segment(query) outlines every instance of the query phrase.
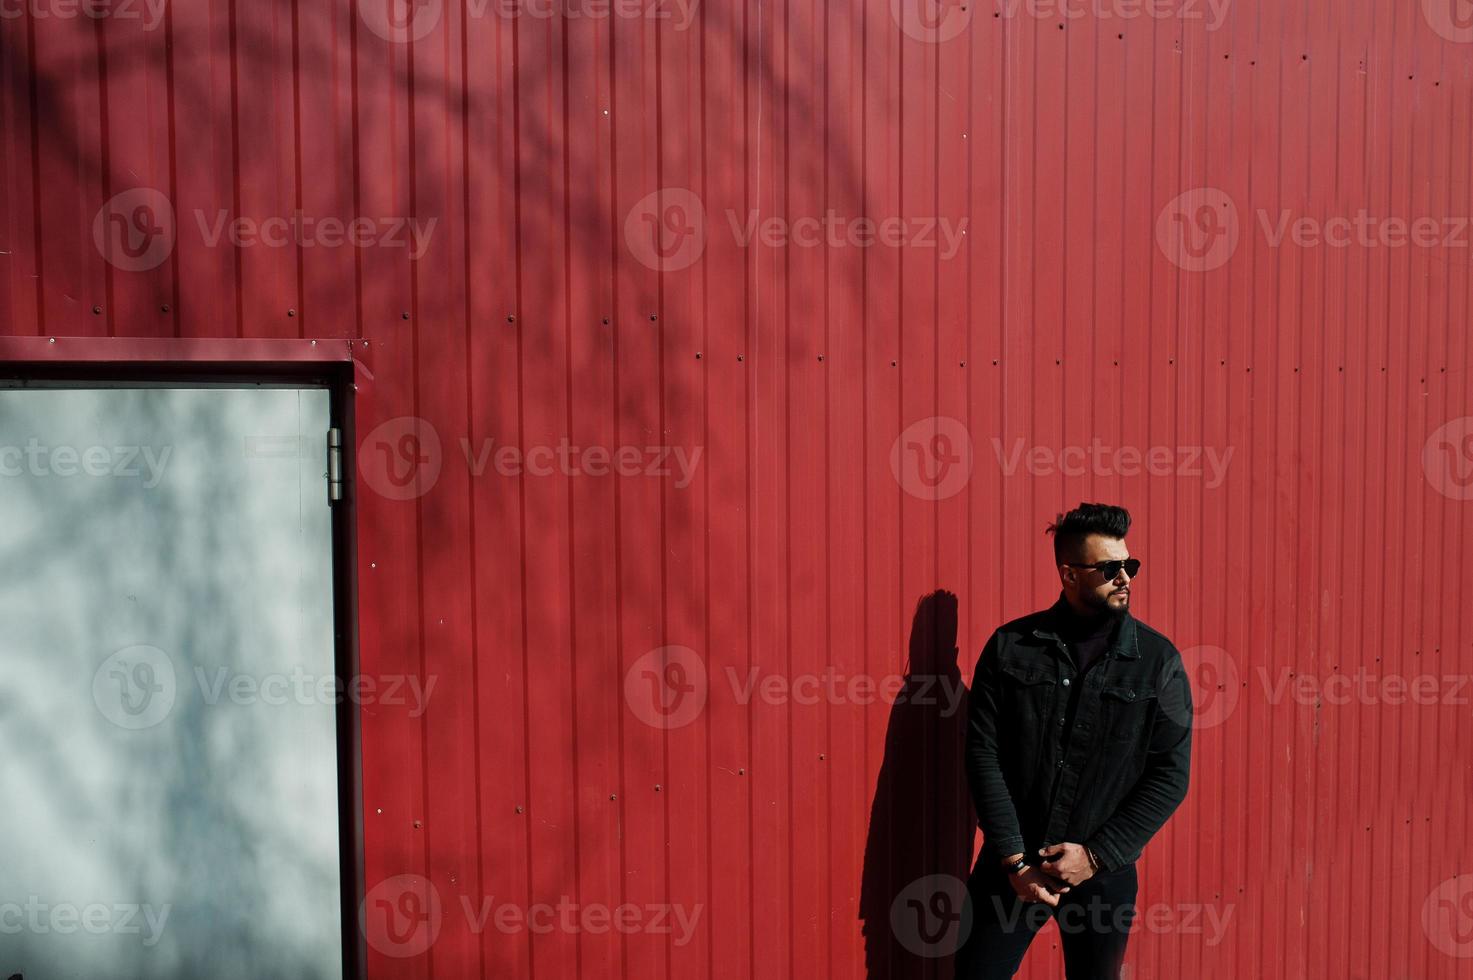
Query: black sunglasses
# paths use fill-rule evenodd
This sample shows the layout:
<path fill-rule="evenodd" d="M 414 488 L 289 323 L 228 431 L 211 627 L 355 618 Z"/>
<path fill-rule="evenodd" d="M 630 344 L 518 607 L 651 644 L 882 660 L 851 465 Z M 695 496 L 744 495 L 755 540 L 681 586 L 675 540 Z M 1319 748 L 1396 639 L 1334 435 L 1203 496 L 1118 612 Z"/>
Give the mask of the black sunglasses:
<path fill-rule="evenodd" d="M 1104 561 L 1092 565 L 1069 563 L 1069 567 L 1098 570 L 1107 582 L 1115 579 L 1123 567 L 1129 577 L 1133 579 L 1138 575 L 1141 567 L 1141 560 L 1134 558 L 1129 559 Z"/>

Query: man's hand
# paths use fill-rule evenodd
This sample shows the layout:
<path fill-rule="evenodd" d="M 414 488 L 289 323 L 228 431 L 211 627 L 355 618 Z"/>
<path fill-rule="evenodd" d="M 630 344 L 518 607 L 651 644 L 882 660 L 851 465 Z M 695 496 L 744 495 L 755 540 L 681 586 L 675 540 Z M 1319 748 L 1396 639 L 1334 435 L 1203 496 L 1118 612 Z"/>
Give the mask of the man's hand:
<path fill-rule="evenodd" d="M 1053 877 L 1070 885 L 1079 885 L 1095 875 L 1095 869 L 1084 846 L 1076 843 L 1062 843 L 1039 849 L 1039 855 L 1045 859 L 1042 864 L 1043 870 Z"/>
<path fill-rule="evenodd" d="M 1041 902 L 1052 907 L 1058 907 L 1060 895 L 1069 890 L 1069 885 L 1045 873 L 1035 866 L 1031 866 L 1017 874 L 1008 873 L 1008 879 L 1015 893 L 1025 902 Z M 1014 856 L 1008 863 L 1013 863 L 1024 855 L 1020 854 Z"/>

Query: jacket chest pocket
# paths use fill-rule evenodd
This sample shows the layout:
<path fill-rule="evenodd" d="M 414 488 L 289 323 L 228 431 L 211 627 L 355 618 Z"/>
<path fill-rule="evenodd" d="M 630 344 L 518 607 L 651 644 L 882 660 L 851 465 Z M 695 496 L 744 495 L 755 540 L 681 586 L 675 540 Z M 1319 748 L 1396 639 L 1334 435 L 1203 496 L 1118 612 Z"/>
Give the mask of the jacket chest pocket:
<path fill-rule="evenodd" d="M 1130 743 L 1142 741 L 1148 737 L 1158 701 L 1159 691 L 1143 684 L 1116 684 L 1102 688 L 1100 693 L 1101 713 L 1101 730 L 1108 741 L 1116 743 Z"/>
<path fill-rule="evenodd" d="M 1057 670 L 1051 665 L 1040 663 L 1004 663 L 1000 665 L 1003 684 L 1003 695 L 1008 715 L 1026 730 L 1035 730 L 1049 719 L 1052 713 L 1058 685 Z"/>

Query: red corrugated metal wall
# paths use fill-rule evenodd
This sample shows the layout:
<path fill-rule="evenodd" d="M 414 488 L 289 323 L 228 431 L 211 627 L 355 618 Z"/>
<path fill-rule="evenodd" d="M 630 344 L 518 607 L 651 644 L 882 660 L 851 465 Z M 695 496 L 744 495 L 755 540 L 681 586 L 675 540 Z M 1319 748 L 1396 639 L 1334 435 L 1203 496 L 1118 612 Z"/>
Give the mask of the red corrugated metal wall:
<path fill-rule="evenodd" d="M 437 678 L 427 714 L 378 705 L 362 710 L 367 886 L 426 874 L 441 902 L 436 933 L 369 926 L 371 977 L 726 977 L 950 975 L 890 927 L 891 902 L 914 877 L 965 873 L 970 808 L 958 784 L 955 713 L 865 693 L 917 663 L 951 683 L 949 589 L 964 678 L 992 627 L 1055 598 L 1045 521 L 1083 498 L 1125 503 L 1138 521 L 1130 545 L 1146 562 L 1136 614 L 1173 638 L 1193 669 L 1200 715 L 1191 795 L 1145 859 L 1131 977 L 1473 977 L 1468 579 L 1470 177 L 1473 173 L 1473 34 L 1465 0 L 1107 0 L 1076 4 L 907 0 L 634 0 L 135 3 L 87 17 L 60 0 L 16 0 L 1 7 L 0 300 L 5 334 L 50 337 L 294 338 L 349 341 L 358 364 L 360 656 L 365 673 Z M 1053 929 L 1036 943 L 1025 976 L 1058 975 Z M 1383 220 L 1431 217 L 1437 230 L 1410 244 Z M 335 241 L 320 221 L 358 216 L 360 247 Z M 697 919 L 689 931 L 652 921 L 660 905 Z M 1433 676 L 1430 703 L 1394 688 Z M 317 230 L 261 225 L 300 212 Z M 663 446 L 672 476 L 646 474 Z"/>

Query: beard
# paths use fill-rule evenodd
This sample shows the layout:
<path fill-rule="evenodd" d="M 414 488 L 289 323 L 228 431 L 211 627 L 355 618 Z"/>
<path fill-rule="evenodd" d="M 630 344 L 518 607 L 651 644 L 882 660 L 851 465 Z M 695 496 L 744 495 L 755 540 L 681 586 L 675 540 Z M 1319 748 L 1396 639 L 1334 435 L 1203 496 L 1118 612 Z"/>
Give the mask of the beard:
<path fill-rule="evenodd" d="M 1128 610 L 1129 603 L 1128 596 L 1126 603 L 1117 607 L 1110 604 L 1110 599 L 1114 592 L 1101 595 L 1094 592 L 1084 593 L 1085 604 L 1093 611 L 1099 614 L 1104 614 L 1119 618 L 1124 616 Z"/>

